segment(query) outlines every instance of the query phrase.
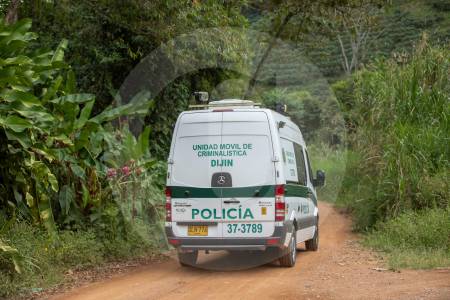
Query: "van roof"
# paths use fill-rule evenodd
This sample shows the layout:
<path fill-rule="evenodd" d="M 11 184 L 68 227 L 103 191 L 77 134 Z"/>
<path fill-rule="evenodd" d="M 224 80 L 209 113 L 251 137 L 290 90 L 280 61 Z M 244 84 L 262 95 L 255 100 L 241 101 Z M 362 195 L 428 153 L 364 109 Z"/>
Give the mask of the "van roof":
<path fill-rule="evenodd" d="M 261 103 L 258 103 L 250 100 L 234 99 L 221 99 L 223 100 L 212 101 L 207 104 L 195 105 L 190 105 L 189 108 L 193 110 L 184 113 L 194 113 L 200 112 L 204 113 L 211 112 L 218 109 L 232 109 L 236 111 L 262 111 L 269 112 L 277 122 L 281 121 L 285 122 L 286 126 L 289 127 L 295 131 L 297 131 L 301 134 L 299 127 L 288 117 L 273 110 L 267 108 L 263 108 Z"/>

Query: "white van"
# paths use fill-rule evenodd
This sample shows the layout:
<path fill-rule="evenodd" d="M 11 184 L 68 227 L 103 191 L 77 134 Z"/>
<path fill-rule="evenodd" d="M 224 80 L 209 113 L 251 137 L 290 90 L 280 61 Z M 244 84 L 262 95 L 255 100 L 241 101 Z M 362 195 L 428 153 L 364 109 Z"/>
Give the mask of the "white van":
<path fill-rule="evenodd" d="M 325 176 L 322 171 L 317 171 L 317 178 L 313 179 L 306 146 L 299 128 L 287 117 L 269 109 L 261 108 L 251 101 L 241 100 L 223 100 L 211 102 L 202 109 L 182 112 L 176 121 L 168 162 L 166 197 L 166 233 L 169 243 L 177 248 L 179 260 L 182 265 L 192 265 L 196 263 L 199 250 L 276 250 L 281 266 L 293 267 L 296 260 L 296 248 L 298 243 L 306 241 L 306 249 L 314 251 L 318 249 L 318 222 L 319 216 L 315 186 L 324 185 Z"/>

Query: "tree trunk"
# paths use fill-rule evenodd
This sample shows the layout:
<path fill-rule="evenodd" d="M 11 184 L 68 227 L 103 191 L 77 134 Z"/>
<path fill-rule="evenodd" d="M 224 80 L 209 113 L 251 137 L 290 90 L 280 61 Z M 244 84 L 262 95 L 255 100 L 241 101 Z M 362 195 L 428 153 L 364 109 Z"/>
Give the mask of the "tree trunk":
<path fill-rule="evenodd" d="M 18 11 L 20 4 L 20 0 L 12 0 L 9 6 L 6 14 L 5 21 L 8 24 L 14 24 L 18 19 Z"/>
<path fill-rule="evenodd" d="M 294 13 L 288 13 L 283 20 L 283 21 L 280 25 L 277 31 L 270 41 L 268 46 L 266 50 L 258 64 L 256 69 L 250 80 L 245 94 L 243 98 L 243 99 L 247 99 L 251 96 L 258 77 L 262 67 L 270 53 L 277 40 L 281 34 L 284 28 L 289 21 L 294 15 Z"/>
<path fill-rule="evenodd" d="M 350 75 L 351 73 L 350 67 L 348 62 L 347 53 L 346 53 L 342 38 L 341 37 L 339 33 L 337 36 L 337 37 L 339 44 L 343 61 L 342 60 L 342 65 L 346 75 Z"/>

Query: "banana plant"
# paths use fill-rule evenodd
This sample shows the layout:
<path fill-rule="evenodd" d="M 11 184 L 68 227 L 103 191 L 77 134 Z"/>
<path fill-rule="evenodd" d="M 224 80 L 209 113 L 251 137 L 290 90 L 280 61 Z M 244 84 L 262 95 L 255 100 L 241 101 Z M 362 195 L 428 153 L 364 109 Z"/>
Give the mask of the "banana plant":
<path fill-rule="evenodd" d="M 110 107 L 96 116 L 90 116 L 95 102 L 95 97 L 90 94 L 76 93 L 75 75 L 64 61 L 64 52 L 68 45 L 64 39 L 54 51 L 30 50 L 30 43 L 37 38 L 36 34 L 30 32 L 31 20 L 23 19 L 11 26 L 0 21 L 0 184 L 7 194 L 0 194 L 0 208 L 13 198 L 24 216 L 29 216 L 34 222 L 43 224 L 52 237 L 56 238 L 55 212 L 58 216 L 68 217 L 74 208 L 81 214 L 99 197 L 101 161 L 97 160 L 107 145 L 105 141 L 107 134 L 104 128 L 104 124 L 120 116 L 146 113 L 152 104 L 150 100 L 131 101 L 129 104 L 118 107 Z"/>

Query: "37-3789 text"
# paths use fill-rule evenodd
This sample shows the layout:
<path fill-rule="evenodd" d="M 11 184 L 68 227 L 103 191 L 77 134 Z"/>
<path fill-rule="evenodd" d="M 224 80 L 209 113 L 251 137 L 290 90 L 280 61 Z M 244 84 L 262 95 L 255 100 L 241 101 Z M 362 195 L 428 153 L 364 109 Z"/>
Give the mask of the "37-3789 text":
<path fill-rule="evenodd" d="M 227 224 L 227 233 L 262 233 L 263 229 L 263 228 L 262 224 L 238 224 L 235 223 L 231 224 Z"/>

